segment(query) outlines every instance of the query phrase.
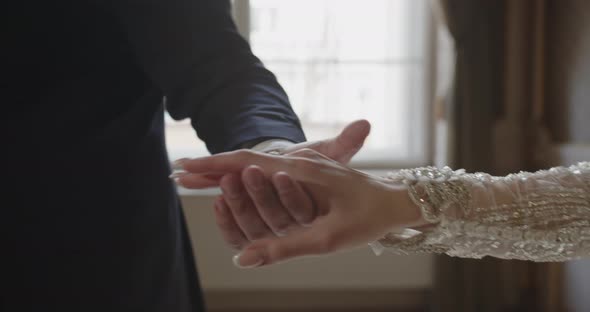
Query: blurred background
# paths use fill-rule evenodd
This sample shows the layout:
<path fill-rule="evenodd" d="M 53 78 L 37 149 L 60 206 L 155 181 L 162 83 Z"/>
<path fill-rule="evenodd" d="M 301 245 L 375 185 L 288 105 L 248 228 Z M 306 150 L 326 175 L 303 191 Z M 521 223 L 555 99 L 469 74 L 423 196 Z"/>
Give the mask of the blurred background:
<path fill-rule="evenodd" d="M 351 164 L 358 169 L 377 174 L 401 168 L 428 165 L 443 165 L 501 175 L 522 170 L 531 171 L 590 159 L 590 13 L 590 2 L 584 0 L 233 0 L 235 22 L 256 54 L 277 77 L 286 90 L 310 140 L 334 136 L 350 121 L 364 117 L 373 123 L 373 130 L 367 145 Z M 584 289 L 590 289 L 590 261 L 573 261 L 569 263 L 540 264 L 492 259 L 465 260 L 433 255 L 399 256 L 387 255 L 375 256 L 368 247 L 327 257 L 302 259 L 268 268 L 241 271 L 232 265 L 233 251 L 225 246 L 215 226 L 211 206 L 217 190 L 191 191 L 181 190 L 207 304 L 212 312 L 272 311 L 283 312 L 315 311 L 373 312 L 384 311 L 590 311 L 590 300 Z M 176 122 L 167 117 L 167 141 L 171 159 L 208 154 L 187 121 Z"/>

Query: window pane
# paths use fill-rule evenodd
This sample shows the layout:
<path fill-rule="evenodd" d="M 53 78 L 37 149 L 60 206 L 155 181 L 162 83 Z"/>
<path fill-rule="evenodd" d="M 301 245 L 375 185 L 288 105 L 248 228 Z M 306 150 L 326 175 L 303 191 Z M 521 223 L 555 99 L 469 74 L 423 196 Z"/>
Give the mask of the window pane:
<path fill-rule="evenodd" d="M 253 51 L 276 76 L 286 90 L 310 140 L 322 139 L 334 136 L 350 121 L 366 117 L 373 125 L 372 133 L 365 147 L 355 159 L 377 160 L 381 163 L 393 162 L 421 156 L 423 137 L 422 109 L 426 95 L 425 73 L 426 13 L 426 0 L 250 0 L 250 31 L 249 36 Z M 187 120 L 179 123 L 168 120 L 167 133 L 168 146 L 175 156 L 190 156 L 206 154 L 204 144 L 198 141 Z"/>
<path fill-rule="evenodd" d="M 199 139 L 190 124 L 190 120 L 186 119 L 181 121 L 174 121 L 166 112 L 166 141 L 169 157 L 173 160 L 186 157 L 195 157 L 204 156 L 209 154 L 204 143 Z"/>
<path fill-rule="evenodd" d="M 289 1 L 267 0 L 250 0 L 251 12 L 251 42 L 255 48 L 256 54 L 269 61 L 276 59 L 307 59 L 370 60 L 394 59 L 398 61 L 416 60 L 422 57 L 422 52 L 418 45 L 420 40 L 415 41 L 416 28 L 421 22 L 417 17 L 423 0 L 305 0 Z"/>
<path fill-rule="evenodd" d="M 349 121 L 361 118 L 366 118 L 372 122 L 374 127 L 378 129 L 389 129 L 385 131 L 374 131 L 370 138 L 370 145 L 377 148 L 385 148 L 389 146 L 404 147 L 408 125 L 405 117 L 408 104 L 412 102 L 412 81 L 408 78 L 418 73 L 416 66 L 398 66 L 393 64 L 373 63 L 330 64 L 322 63 L 310 65 L 303 65 L 295 63 L 272 63 L 272 69 L 279 77 L 281 83 L 289 88 L 290 99 L 296 109 L 310 140 L 320 139 L 336 135 Z"/>
<path fill-rule="evenodd" d="M 386 158 L 393 161 L 411 157 L 416 148 L 411 143 L 424 139 L 411 136 L 412 127 L 419 125 L 416 120 L 420 111 L 413 108 L 423 105 L 425 89 L 424 76 L 425 17 L 424 10 L 426 6 L 423 0 L 302 0 L 296 1 L 250 0 L 252 24 L 250 38 L 253 51 L 277 77 L 286 90 L 310 140 L 321 139 L 335 135 L 350 121 L 366 117 L 373 125 L 373 132 L 359 157 Z"/>

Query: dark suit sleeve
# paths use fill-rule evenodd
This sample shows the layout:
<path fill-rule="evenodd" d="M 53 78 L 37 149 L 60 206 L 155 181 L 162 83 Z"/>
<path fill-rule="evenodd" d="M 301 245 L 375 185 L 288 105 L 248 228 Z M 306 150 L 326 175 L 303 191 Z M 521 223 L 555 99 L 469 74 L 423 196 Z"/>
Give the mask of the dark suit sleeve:
<path fill-rule="evenodd" d="M 159 86 L 166 97 L 166 106 L 173 119 L 191 118 L 193 127 L 212 153 L 235 149 L 244 143 L 269 138 L 280 138 L 296 142 L 305 140 L 299 121 L 289 103 L 288 97 L 275 78 L 252 53 L 248 44 L 238 33 L 230 13 L 229 0 L 118 0 L 114 5 L 136 51 L 140 62 L 151 78 Z"/>

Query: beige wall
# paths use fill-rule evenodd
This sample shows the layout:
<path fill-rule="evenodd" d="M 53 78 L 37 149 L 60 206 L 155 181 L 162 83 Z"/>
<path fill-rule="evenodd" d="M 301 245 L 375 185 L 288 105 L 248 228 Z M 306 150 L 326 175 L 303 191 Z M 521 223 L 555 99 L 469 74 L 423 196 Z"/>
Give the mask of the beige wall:
<path fill-rule="evenodd" d="M 196 196 L 183 196 L 183 201 L 197 260 L 203 287 L 207 290 L 290 289 L 319 289 L 324 290 L 345 289 L 392 289 L 429 288 L 432 284 L 432 256 L 395 256 L 386 254 L 376 257 L 368 246 L 354 251 L 326 257 L 301 259 L 267 268 L 252 270 L 241 270 L 234 267 L 231 261 L 233 251 L 225 246 L 216 228 L 211 207 L 213 198 L 211 194 Z"/>

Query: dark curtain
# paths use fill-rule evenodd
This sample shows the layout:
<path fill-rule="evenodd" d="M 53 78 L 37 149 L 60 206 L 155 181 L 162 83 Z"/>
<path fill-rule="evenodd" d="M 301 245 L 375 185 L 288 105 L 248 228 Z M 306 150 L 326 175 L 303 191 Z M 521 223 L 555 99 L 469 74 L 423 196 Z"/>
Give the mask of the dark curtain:
<path fill-rule="evenodd" d="M 521 170 L 533 170 L 538 164 L 532 161 L 537 151 L 538 115 L 535 115 L 534 76 L 540 74 L 535 69 L 534 54 L 530 52 L 534 46 L 534 7 L 544 1 L 478 0 L 439 0 L 438 5 L 455 43 L 456 60 L 453 87 L 445 102 L 449 144 L 447 162 L 454 168 L 463 168 L 470 172 L 481 171 L 496 175 L 502 175 Z M 437 256 L 435 263 L 435 286 L 432 310 L 444 312 L 479 311 L 559 311 L 560 284 L 557 288 L 548 286 L 560 282 L 560 265 L 537 264 L 519 261 L 509 261 L 490 258 L 479 260 L 453 258 L 446 256 Z"/>

